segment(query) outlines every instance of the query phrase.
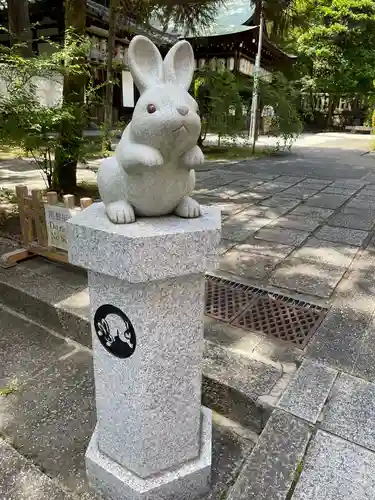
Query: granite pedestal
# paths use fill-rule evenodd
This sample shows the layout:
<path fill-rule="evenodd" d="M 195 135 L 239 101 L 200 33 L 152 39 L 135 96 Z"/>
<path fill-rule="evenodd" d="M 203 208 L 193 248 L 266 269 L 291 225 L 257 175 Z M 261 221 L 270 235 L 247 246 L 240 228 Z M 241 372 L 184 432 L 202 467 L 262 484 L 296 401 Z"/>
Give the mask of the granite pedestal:
<path fill-rule="evenodd" d="M 86 465 L 90 483 L 112 500 L 133 499 L 194 499 L 205 493 L 209 487 L 211 460 L 211 412 L 201 407 L 201 376 L 203 341 L 204 272 L 216 266 L 218 257 L 217 251 L 220 238 L 220 211 L 215 208 L 202 207 L 203 215 L 196 219 L 183 219 L 173 216 L 139 219 L 135 224 L 115 225 L 108 220 L 103 203 L 96 203 L 72 218 L 68 224 L 69 261 L 88 270 L 93 343 L 97 425 L 86 454 Z"/>

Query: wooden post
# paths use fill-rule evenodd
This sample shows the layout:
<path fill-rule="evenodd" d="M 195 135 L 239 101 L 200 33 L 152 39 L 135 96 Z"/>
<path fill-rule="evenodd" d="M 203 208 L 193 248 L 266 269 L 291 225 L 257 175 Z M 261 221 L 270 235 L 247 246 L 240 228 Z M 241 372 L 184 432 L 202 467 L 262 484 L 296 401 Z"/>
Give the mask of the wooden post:
<path fill-rule="evenodd" d="M 80 205 L 82 210 L 83 210 L 89 206 L 93 204 L 93 202 L 92 198 L 86 197 L 80 199 Z"/>
<path fill-rule="evenodd" d="M 37 189 L 33 189 L 31 192 L 32 196 L 32 202 L 34 214 L 35 225 L 37 242 L 39 246 L 47 246 L 47 236 L 45 216 L 44 205 L 42 198 L 42 194 L 41 190 Z"/>
<path fill-rule="evenodd" d="M 65 195 L 63 196 L 64 206 L 67 208 L 75 208 L 75 199 L 74 195 Z"/>
<path fill-rule="evenodd" d="M 18 185 L 16 188 L 17 201 L 19 210 L 20 223 L 21 227 L 21 237 L 22 243 L 26 246 L 32 241 L 32 237 L 33 231 L 31 222 L 25 210 L 26 200 L 25 200 L 28 196 L 28 190 L 27 186 L 22 185 Z"/>
<path fill-rule="evenodd" d="M 49 191 L 51 192 L 47 192 L 46 196 L 47 198 L 47 203 L 50 205 L 57 205 L 58 201 L 58 197 L 57 192 L 53 191 Z"/>

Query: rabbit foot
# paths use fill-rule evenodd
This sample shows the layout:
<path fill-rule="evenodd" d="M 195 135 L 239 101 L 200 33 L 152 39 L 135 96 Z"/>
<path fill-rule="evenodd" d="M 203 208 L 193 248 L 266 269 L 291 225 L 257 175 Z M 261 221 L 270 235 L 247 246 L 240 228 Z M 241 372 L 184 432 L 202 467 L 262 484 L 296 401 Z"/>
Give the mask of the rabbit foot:
<path fill-rule="evenodd" d="M 135 216 L 133 208 L 128 202 L 124 201 L 118 201 L 110 203 L 106 206 L 106 212 L 109 218 L 113 223 L 118 224 L 126 224 L 135 222 Z"/>
<path fill-rule="evenodd" d="M 195 218 L 200 216 L 201 214 L 200 206 L 198 202 L 190 197 L 184 196 L 175 210 L 175 214 L 181 217 L 186 218 Z"/>

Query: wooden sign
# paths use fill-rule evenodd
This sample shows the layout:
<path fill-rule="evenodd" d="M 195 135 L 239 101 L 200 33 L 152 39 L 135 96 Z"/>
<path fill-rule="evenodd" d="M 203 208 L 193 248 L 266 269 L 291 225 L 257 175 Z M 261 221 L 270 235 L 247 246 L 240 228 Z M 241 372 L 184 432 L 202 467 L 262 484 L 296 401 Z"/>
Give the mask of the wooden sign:
<path fill-rule="evenodd" d="M 65 250 L 68 251 L 68 245 L 66 233 L 66 221 L 72 217 L 77 213 L 77 209 L 63 207 L 54 205 L 44 204 L 45 212 L 46 225 L 48 240 L 48 246 Z"/>

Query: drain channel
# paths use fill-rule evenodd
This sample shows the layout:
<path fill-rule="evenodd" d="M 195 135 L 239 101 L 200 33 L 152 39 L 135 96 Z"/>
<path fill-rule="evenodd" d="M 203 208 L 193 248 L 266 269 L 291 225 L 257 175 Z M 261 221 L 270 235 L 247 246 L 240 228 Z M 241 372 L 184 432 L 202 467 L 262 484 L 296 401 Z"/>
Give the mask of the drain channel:
<path fill-rule="evenodd" d="M 327 312 L 327 309 L 310 303 L 267 291 L 262 289 L 207 275 L 206 280 L 206 300 L 205 313 L 209 316 L 249 331 L 259 332 L 292 345 L 300 349 L 304 349 Z"/>

